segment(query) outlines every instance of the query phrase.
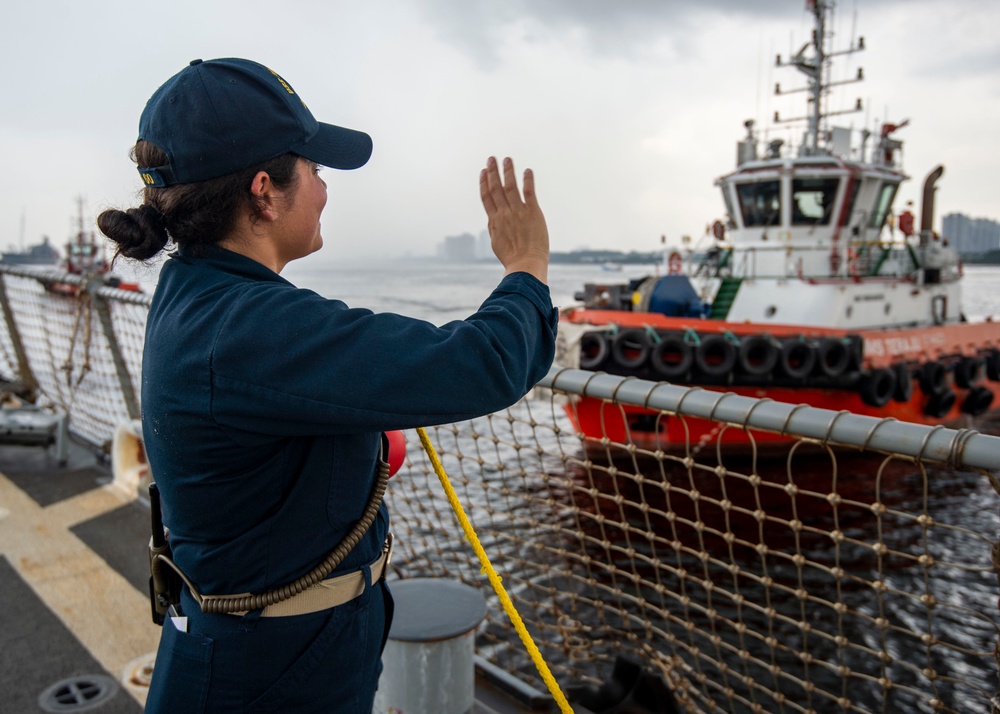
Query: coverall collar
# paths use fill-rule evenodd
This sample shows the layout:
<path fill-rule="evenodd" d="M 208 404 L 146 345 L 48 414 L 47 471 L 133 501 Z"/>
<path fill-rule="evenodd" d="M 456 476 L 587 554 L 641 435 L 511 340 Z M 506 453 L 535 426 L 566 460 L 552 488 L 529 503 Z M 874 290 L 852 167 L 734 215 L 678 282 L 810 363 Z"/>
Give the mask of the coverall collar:
<path fill-rule="evenodd" d="M 215 245 L 209 245 L 200 247 L 200 255 L 196 256 L 192 254 L 191 248 L 182 246 L 178 248 L 173 257 L 189 264 L 197 264 L 214 268 L 232 274 L 258 280 L 266 280 L 291 285 L 289 281 L 260 263 L 243 255 Z"/>

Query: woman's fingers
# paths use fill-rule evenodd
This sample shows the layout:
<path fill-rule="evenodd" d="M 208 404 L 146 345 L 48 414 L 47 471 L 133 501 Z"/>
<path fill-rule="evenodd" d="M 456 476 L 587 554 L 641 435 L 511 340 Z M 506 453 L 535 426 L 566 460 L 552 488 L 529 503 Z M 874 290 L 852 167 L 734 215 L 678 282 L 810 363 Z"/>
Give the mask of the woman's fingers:
<path fill-rule="evenodd" d="M 488 168 L 483 168 L 480 173 L 479 184 L 482 203 L 489 216 L 496 211 L 496 205 L 492 197 L 489 186 Z"/>
<path fill-rule="evenodd" d="M 509 157 L 503 160 L 502 174 L 495 158 L 489 157 L 486 168 L 480 172 L 480 190 L 482 201 L 488 217 L 488 227 L 494 252 L 509 273 L 519 271 L 531 273 L 544 282 L 547 278 L 549 251 L 548 233 L 544 217 L 536 197 L 533 171 L 525 170 L 523 181 L 523 198 L 518 186 L 513 162 Z"/>
<path fill-rule="evenodd" d="M 511 208 L 516 209 L 528 202 L 522 198 L 518 186 L 512 159 L 506 157 L 503 161 L 503 175 L 501 179 L 499 165 L 494 157 L 489 157 L 486 168 L 481 171 L 479 181 L 481 199 L 486 210 L 491 214 L 497 210 L 504 208 Z M 525 199 L 528 193 L 527 176 L 530 170 L 526 172 L 525 185 Z M 531 194 L 534 192 L 532 179 Z"/>
<path fill-rule="evenodd" d="M 489 157 L 486 169 L 487 188 L 492 204 L 497 210 L 501 210 L 510 206 L 500 175 L 498 166 L 495 157 Z"/>
<path fill-rule="evenodd" d="M 503 160 L 504 189 L 508 205 L 515 206 L 522 203 L 520 194 L 518 188 L 512 159 L 508 157 Z"/>
<path fill-rule="evenodd" d="M 524 187 L 523 191 L 525 204 L 531 208 L 538 207 L 537 197 L 535 193 L 533 170 L 529 169 L 525 169 L 523 179 Z"/>

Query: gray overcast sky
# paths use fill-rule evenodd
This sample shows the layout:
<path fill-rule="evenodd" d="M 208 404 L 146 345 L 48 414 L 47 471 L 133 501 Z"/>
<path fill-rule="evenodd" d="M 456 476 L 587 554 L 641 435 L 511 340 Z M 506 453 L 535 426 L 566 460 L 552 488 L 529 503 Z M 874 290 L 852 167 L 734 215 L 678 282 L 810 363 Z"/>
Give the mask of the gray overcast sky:
<path fill-rule="evenodd" d="M 71 228 L 77 194 L 86 197 L 88 220 L 107 206 L 128 207 L 137 202 L 138 176 L 127 156 L 143 105 L 155 88 L 194 58 L 241 56 L 261 61 L 286 77 L 320 120 L 368 131 L 376 143 L 371 163 L 356 172 L 325 171 L 331 194 L 323 219 L 326 246 L 318 261 L 367 255 L 430 254 L 443 236 L 485 229 L 476 181 L 487 155 L 512 155 L 519 169 L 532 166 L 555 251 L 584 247 L 653 250 L 662 234 L 677 243 L 683 233 L 698 237 L 723 211 L 713 179 L 732 170 L 745 119 L 802 114 L 801 95 L 776 99 L 770 92 L 776 81 L 789 88 L 803 84 L 794 70 L 774 70 L 774 54 L 799 49 L 812 27 L 803 0 L 392 0 L 181 1 L 164 3 L 105 0 L 90 2 L 37 0 L 6 8 L 0 59 L 7 68 L 0 114 L 0 196 L 0 250 L 20 242 L 22 215 L 26 243 L 46 234 L 61 245 Z M 1000 116 L 1000 3 L 991 0 L 841 0 L 834 18 L 835 46 L 847 46 L 855 23 L 868 48 L 841 65 L 838 77 L 852 76 L 863 65 L 866 82 L 837 90 L 835 99 L 848 107 L 860 96 L 868 108 L 838 123 L 875 129 L 882 120 L 912 120 L 897 136 L 904 140 L 904 168 L 911 177 L 896 206 L 910 198 L 918 208 L 922 178 L 940 162 L 946 166 L 938 193 L 938 216 L 953 211 L 1000 220 L 995 188 L 999 153 L 994 126 Z"/>

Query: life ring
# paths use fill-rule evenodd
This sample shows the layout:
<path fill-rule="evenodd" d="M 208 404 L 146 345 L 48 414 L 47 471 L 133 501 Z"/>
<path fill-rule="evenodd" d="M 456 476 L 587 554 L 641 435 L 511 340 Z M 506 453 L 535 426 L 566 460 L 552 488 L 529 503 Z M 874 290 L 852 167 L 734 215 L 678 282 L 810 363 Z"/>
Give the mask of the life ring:
<path fill-rule="evenodd" d="M 900 230 L 904 235 L 909 236 L 913 235 L 914 229 L 914 216 L 910 211 L 904 210 L 898 217 L 898 221 L 897 223 Z"/>
<path fill-rule="evenodd" d="M 950 389 L 944 389 L 941 391 L 931 394 L 924 408 L 924 413 L 935 418 L 941 418 L 950 412 L 954 405 L 957 399 L 955 392 Z"/>
<path fill-rule="evenodd" d="M 890 369 L 878 368 L 863 375 L 859 384 L 859 392 L 863 401 L 870 406 L 877 407 L 885 406 L 893 396 L 897 385 L 896 373 Z"/>
<path fill-rule="evenodd" d="M 611 350 L 613 362 L 619 366 L 628 369 L 634 369 L 646 363 L 650 352 L 650 345 L 644 329 L 627 329 L 619 332 L 613 340 Z"/>
<path fill-rule="evenodd" d="M 662 336 L 659 342 L 653 346 L 650 357 L 650 363 L 654 372 L 667 379 L 676 379 L 686 374 L 690 369 L 694 359 L 694 347 L 677 334 L 667 334 Z"/>
<path fill-rule="evenodd" d="M 850 361 L 850 353 L 842 340 L 834 338 L 823 338 L 816 344 L 816 369 L 819 374 L 833 378 L 843 375 Z"/>
<path fill-rule="evenodd" d="M 694 358 L 697 369 L 703 374 L 710 377 L 721 377 L 730 373 L 735 365 L 737 357 L 737 349 L 733 342 L 718 334 L 709 334 L 702 337 L 696 348 Z"/>
<path fill-rule="evenodd" d="M 978 416 L 986 412 L 992 403 L 994 396 L 993 392 L 989 388 L 981 387 L 972 387 L 964 399 L 961 406 L 962 411 L 973 416 Z"/>
<path fill-rule="evenodd" d="M 580 339 L 580 368 L 587 370 L 594 370 L 600 367 L 605 361 L 609 353 L 608 338 L 604 332 L 594 331 L 583 333 Z"/>
<path fill-rule="evenodd" d="M 954 377 L 956 385 L 962 388 L 969 388 L 976 384 L 981 379 L 984 368 L 984 360 L 980 357 L 975 357 L 963 356 L 954 364 Z"/>
<path fill-rule="evenodd" d="M 816 362 L 816 352 L 814 346 L 802 340 L 796 339 L 782 343 L 779 355 L 778 364 L 780 371 L 790 378 L 801 379 L 812 373 Z"/>
<path fill-rule="evenodd" d="M 853 278 L 859 278 L 859 265 L 858 267 L 859 259 L 858 252 L 853 248 L 847 248 L 847 259 L 846 264 L 848 275 Z"/>
<path fill-rule="evenodd" d="M 943 364 L 939 362 L 933 361 L 922 364 L 918 374 L 918 379 L 921 389 L 925 395 L 930 395 L 938 394 L 947 390 L 947 370 Z"/>
<path fill-rule="evenodd" d="M 681 273 L 683 268 L 683 259 L 680 253 L 675 250 L 668 255 L 668 273 L 672 275 L 676 275 Z"/>
<path fill-rule="evenodd" d="M 893 396 L 897 402 L 908 402 L 912 399 L 913 393 L 913 376 L 908 365 L 904 363 L 899 363 L 891 365 L 896 377 L 896 384 Z"/>
<path fill-rule="evenodd" d="M 738 365 L 741 371 L 751 376 L 761 376 L 771 373 L 779 359 L 780 346 L 772 337 L 765 335 L 751 335 L 741 340 L 738 351 Z"/>
<path fill-rule="evenodd" d="M 720 220 L 716 220 L 712 225 L 712 233 L 715 238 L 720 241 L 724 239 L 725 235 L 725 226 Z"/>

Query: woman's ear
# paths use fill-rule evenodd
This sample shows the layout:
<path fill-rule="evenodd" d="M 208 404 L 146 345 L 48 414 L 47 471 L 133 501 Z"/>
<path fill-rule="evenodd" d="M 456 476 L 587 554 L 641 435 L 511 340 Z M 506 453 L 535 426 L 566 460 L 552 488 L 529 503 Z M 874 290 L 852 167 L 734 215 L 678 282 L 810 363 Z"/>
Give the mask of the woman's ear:
<path fill-rule="evenodd" d="M 278 205 L 277 199 L 280 192 L 271 180 L 269 174 L 264 171 L 260 171 L 254 177 L 251 184 L 251 193 L 259 209 L 261 220 L 274 221 L 279 217 L 277 211 Z"/>

